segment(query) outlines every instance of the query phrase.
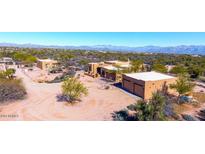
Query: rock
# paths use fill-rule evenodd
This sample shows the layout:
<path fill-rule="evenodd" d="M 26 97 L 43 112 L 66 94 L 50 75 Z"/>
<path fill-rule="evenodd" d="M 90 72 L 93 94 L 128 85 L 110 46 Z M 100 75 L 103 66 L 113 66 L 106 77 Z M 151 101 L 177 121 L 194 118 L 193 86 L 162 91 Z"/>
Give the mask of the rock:
<path fill-rule="evenodd" d="M 182 118 L 186 121 L 198 121 L 198 119 L 190 115 L 186 114 L 182 114 Z"/>
<path fill-rule="evenodd" d="M 179 98 L 179 102 L 182 103 L 198 103 L 198 101 L 191 96 L 182 96 Z"/>

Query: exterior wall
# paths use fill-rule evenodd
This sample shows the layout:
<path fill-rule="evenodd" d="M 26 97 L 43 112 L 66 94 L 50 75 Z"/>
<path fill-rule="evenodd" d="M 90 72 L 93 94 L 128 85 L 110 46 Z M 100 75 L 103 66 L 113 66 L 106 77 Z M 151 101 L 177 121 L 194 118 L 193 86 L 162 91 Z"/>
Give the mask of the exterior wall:
<path fill-rule="evenodd" d="M 116 80 L 116 73 L 108 72 L 110 71 L 106 69 L 101 66 L 107 66 L 107 64 L 94 63 L 90 63 L 89 66 L 89 72 L 88 72 L 89 74 L 94 76 L 98 74 L 101 74 L 99 75 L 108 79 L 110 79 L 114 81 Z M 98 70 L 98 69 L 100 69 L 99 73 Z"/>
<path fill-rule="evenodd" d="M 163 91 L 161 90 L 165 90 L 169 93 L 174 94 L 175 92 L 174 90 L 169 88 L 169 85 L 175 83 L 176 79 L 175 78 L 173 79 L 162 80 L 156 81 L 149 81 L 145 82 L 145 90 L 144 99 L 149 99 L 151 98 L 153 93 L 159 91 L 157 90 Z"/>
<path fill-rule="evenodd" d="M 43 70 L 45 70 L 51 68 L 56 65 L 56 63 L 51 61 L 51 62 L 37 61 L 37 67 Z"/>
<path fill-rule="evenodd" d="M 89 73 L 93 74 L 93 75 L 97 74 L 97 69 L 99 66 L 99 64 L 97 63 L 93 63 L 89 64 Z"/>
<path fill-rule="evenodd" d="M 176 79 L 175 78 L 171 79 L 162 80 L 154 81 L 145 81 L 139 80 L 132 78 L 129 77 L 125 75 L 123 75 L 122 84 L 123 87 L 130 92 L 137 95 L 138 96 L 142 97 L 144 99 L 149 99 L 151 98 L 153 93 L 158 91 L 159 90 L 167 90 L 168 93 L 175 94 L 175 91 L 169 88 L 169 85 L 173 83 L 175 83 Z"/>
<path fill-rule="evenodd" d="M 37 61 L 37 67 L 41 69 L 43 69 L 43 66 L 41 61 Z"/>
<path fill-rule="evenodd" d="M 105 72 L 105 78 L 115 81 L 116 79 L 116 73 L 113 73 Z"/>

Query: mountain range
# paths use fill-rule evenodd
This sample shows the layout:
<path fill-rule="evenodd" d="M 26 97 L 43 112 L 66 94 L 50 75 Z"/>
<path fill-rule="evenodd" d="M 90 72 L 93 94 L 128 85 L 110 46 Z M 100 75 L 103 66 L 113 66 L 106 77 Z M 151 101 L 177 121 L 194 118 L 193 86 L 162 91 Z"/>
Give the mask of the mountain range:
<path fill-rule="evenodd" d="M 75 49 L 88 50 L 107 51 L 111 51 L 130 52 L 141 52 L 160 53 L 167 53 L 180 54 L 184 54 L 205 55 L 205 45 L 188 45 L 172 46 L 164 47 L 156 46 L 152 46 L 134 47 L 122 46 L 104 45 L 86 46 L 65 46 L 51 45 L 47 45 L 29 44 L 24 44 L 6 43 L 0 43 L 0 47 L 12 47 L 31 48 L 48 48 L 67 49 Z"/>

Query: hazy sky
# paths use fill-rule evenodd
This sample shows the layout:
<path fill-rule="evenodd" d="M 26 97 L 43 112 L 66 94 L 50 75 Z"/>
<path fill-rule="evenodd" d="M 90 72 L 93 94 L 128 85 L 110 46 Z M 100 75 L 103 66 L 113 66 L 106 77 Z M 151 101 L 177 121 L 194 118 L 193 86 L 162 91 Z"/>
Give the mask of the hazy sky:
<path fill-rule="evenodd" d="M 195 32 L 191 33 L 190 32 L 182 33 L 175 33 L 169 32 L 171 33 L 160 32 L 162 33 L 154 32 L 117 32 L 37 32 L 17 32 L 19 33 L 13 32 L 0 32 L 0 43 L 18 43 L 22 44 L 27 43 L 47 45 L 77 45 L 75 46 L 82 45 L 109 45 L 130 46 L 134 46 L 132 47 L 151 45 L 162 46 L 166 46 L 189 45 L 205 45 L 205 33 L 199 32 L 200 33 Z"/>

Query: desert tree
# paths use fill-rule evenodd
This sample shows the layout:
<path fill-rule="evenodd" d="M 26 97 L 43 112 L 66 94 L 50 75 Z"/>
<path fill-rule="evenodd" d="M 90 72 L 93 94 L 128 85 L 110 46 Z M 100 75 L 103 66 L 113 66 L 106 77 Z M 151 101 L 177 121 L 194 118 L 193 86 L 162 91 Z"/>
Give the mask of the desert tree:
<path fill-rule="evenodd" d="M 14 73 L 15 75 L 16 70 L 12 68 L 10 68 L 5 71 L 0 71 L 0 78 L 9 79 L 13 79 Z"/>
<path fill-rule="evenodd" d="M 184 95 L 192 91 L 194 87 L 194 85 L 186 75 L 179 75 L 177 81 L 176 79 L 176 83 L 170 85 L 171 90 L 172 89 L 175 89 L 177 91 L 178 95 L 178 100 L 180 97 L 180 96 Z"/>
<path fill-rule="evenodd" d="M 181 65 L 177 65 L 173 67 L 170 71 L 170 73 L 177 74 L 186 74 L 187 72 L 187 68 L 185 66 Z"/>
<path fill-rule="evenodd" d="M 88 90 L 78 79 L 74 78 L 67 78 L 63 83 L 62 85 L 62 89 L 63 95 L 67 97 L 67 101 L 72 103 L 79 99 L 81 99 L 79 98 L 83 95 L 87 95 L 88 94 Z"/>
<path fill-rule="evenodd" d="M 163 73 L 167 73 L 167 68 L 163 65 L 159 63 L 154 63 L 156 64 L 153 64 L 152 70 Z"/>
<path fill-rule="evenodd" d="M 134 72 L 139 72 L 141 70 L 143 63 L 143 61 L 139 60 L 134 60 L 132 61 L 131 62 L 131 71 Z"/>

